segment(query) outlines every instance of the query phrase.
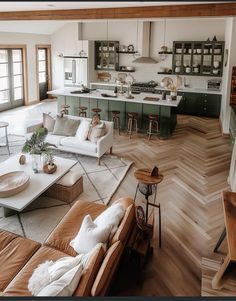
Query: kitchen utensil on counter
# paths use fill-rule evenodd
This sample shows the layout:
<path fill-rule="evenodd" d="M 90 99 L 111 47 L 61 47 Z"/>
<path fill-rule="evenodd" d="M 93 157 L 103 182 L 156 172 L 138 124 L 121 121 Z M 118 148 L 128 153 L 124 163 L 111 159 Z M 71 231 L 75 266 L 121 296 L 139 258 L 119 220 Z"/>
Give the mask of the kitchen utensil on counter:
<path fill-rule="evenodd" d="M 166 100 L 166 92 L 164 90 L 162 93 L 162 100 Z"/>
<path fill-rule="evenodd" d="M 113 94 L 101 93 L 102 98 L 103 97 L 108 97 L 115 98 L 118 96 L 115 94 Z"/>

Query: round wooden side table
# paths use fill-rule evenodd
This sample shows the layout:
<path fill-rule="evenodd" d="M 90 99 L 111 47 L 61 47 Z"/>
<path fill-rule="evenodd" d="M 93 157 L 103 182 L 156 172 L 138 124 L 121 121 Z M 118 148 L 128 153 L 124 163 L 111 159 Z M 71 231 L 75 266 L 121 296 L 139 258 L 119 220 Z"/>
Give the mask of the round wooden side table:
<path fill-rule="evenodd" d="M 140 191 L 140 193 L 144 195 L 146 200 L 146 214 L 145 212 L 146 218 L 146 224 L 148 220 L 148 216 L 149 206 L 151 206 L 159 209 L 159 247 L 161 247 L 161 208 L 160 203 L 156 203 L 157 187 L 157 186 L 163 179 L 163 175 L 161 174 L 156 175 L 158 176 L 152 176 L 150 175 L 151 171 L 151 169 L 139 169 L 134 172 L 134 174 L 135 178 L 139 181 L 138 182 L 135 194 L 134 201 L 135 202 L 138 190 Z M 154 192 L 155 196 L 154 194 L 154 201 L 149 203 L 149 199 L 148 201 L 149 196 L 153 195 Z"/>
<path fill-rule="evenodd" d="M 0 146 L 4 146 L 7 147 L 9 157 L 10 155 L 10 151 L 9 146 L 8 135 L 7 128 L 9 125 L 9 123 L 8 122 L 0 121 L 0 128 L 5 128 L 5 134 L 6 144 L 2 145 L 0 145 Z"/>

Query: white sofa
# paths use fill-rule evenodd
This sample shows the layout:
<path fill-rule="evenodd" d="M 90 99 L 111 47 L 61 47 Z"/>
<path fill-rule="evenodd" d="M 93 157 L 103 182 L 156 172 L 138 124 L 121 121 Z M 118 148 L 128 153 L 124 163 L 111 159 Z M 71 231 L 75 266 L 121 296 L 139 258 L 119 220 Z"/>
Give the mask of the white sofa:
<path fill-rule="evenodd" d="M 109 149 L 112 153 L 113 139 L 113 122 L 103 121 L 106 126 L 106 134 L 97 141 L 97 143 L 94 143 L 88 140 L 84 141 L 78 140 L 77 136 L 70 136 L 72 137 L 55 135 L 50 132 L 47 134 L 45 141 L 56 145 L 58 150 L 69 152 L 90 156 L 98 158 L 98 164 L 100 164 L 100 159 Z M 27 125 L 26 128 L 26 138 L 30 137 L 34 131 L 43 126 L 42 122 L 37 121 Z M 81 120 L 86 119 L 91 122 L 90 118 L 79 117 L 79 116 L 64 115 L 65 117 L 76 120 Z"/>

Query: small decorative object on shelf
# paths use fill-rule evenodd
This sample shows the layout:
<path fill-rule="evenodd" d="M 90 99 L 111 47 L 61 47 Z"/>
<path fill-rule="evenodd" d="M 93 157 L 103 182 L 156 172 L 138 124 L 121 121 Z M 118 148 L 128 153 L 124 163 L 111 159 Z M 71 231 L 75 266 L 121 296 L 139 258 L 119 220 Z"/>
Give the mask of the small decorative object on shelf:
<path fill-rule="evenodd" d="M 217 40 L 216 36 L 214 36 L 212 41 L 215 42 L 217 42 Z"/>
<path fill-rule="evenodd" d="M 132 52 L 133 54 L 134 50 L 134 46 L 131 44 L 129 44 L 127 48 L 128 52 Z"/>
<path fill-rule="evenodd" d="M 19 163 L 20 165 L 24 165 L 26 162 L 26 156 L 25 155 L 21 155 L 19 159 Z"/>

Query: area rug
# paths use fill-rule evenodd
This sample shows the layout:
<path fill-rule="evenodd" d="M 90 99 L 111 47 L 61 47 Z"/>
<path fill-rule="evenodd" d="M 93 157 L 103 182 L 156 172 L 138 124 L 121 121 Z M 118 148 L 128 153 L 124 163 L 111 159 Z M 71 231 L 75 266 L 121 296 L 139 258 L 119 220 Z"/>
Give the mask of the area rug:
<path fill-rule="evenodd" d="M 99 165 L 98 167 L 96 158 L 70 153 L 61 152 L 57 150 L 55 152 L 55 156 L 76 160 L 78 163 L 71 169 L 77 171 L 83 176 L 84 192 L 77 198 L 79 199 L 88 200 L 92 202 L 96 202 L 105 204 L 109 204 L 112 197 L 125 177 L 133 162 L 113 155 L 106 155 L 102 158 L 100 167 Z M 0 206 L 0 228 L 22 235 L 40 242 L 43 242 L 67 212 L 73 204 L 69 205 L 61 201 L 51 198 L 45 196 L 41 196 L 25 209 L 25 211 L 13 216 L 5 218 L 3 215 L 3 208 Z M 9 135 L 10 149 L 11 155 L 21 152 L 22 146 L 24 142 L 24 138 L 21 136 Z M 8 158 L 6 147 L 0 147 L 0 163 Z M 5 141 L 1 137 L 0 143 Z"/>

